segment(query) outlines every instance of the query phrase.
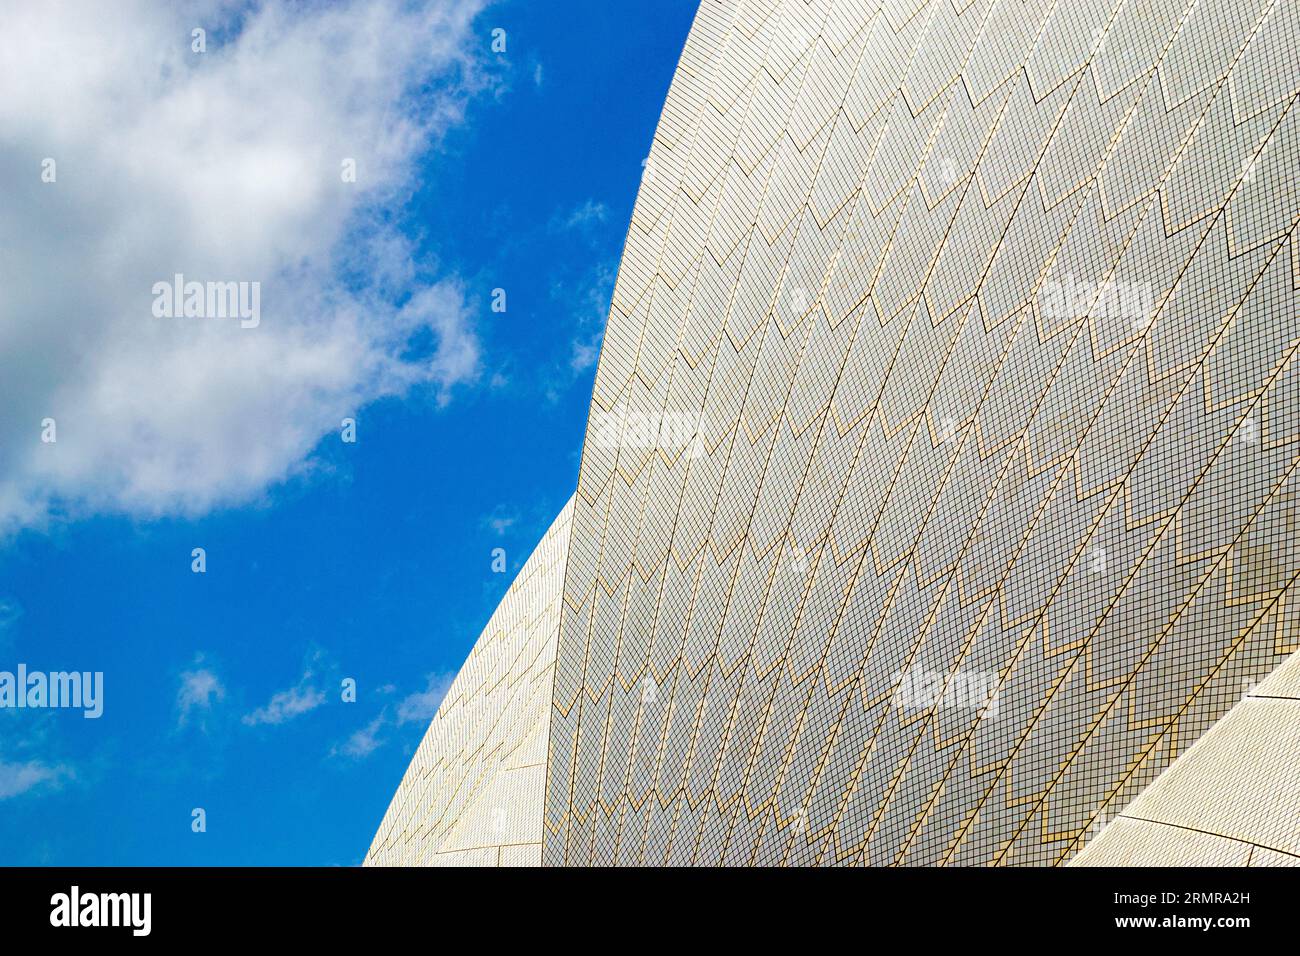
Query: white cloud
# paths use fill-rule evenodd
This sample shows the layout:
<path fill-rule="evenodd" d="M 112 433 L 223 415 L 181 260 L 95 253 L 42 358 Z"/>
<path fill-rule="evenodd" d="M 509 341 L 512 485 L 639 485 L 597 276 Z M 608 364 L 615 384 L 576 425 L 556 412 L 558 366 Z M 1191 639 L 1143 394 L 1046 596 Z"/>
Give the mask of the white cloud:
<path fill-rule="evenodd" d="M 0 247 L 0 380 L 5 382 L 5 413 L 0 418 L 0 533 L 47 523 L 53 513 L 199 514 L 213 507 L 253 500 L 277 482 L 308 471 L 314 444 L 368 402 L 423 387 L 441 404 L 479 377 L 479 348 L 464 287 L 418 260 L 386 214 L 411 193 L 418 160 L 463 113 L 465 101 L 483 82 L 473 62 L 471 21 L 485 0 L 367 0 L 304 6 L 276 0 L 254 6 L 207 0 L 193 5 L 122 3 L 107 17 L 85 3 L 16 5 L 0 31 Z M 177 273 L 193 280 L 261 282 L 261 323 L 246 330 L 233 320 L 154 318 L 152 285 Z M 190 30 L 207 28 L 207 53 L 190 52 Z M 45 418 L 56 420 L 57 442 L 40 441 Z M 56 182 L 41 182 L 42 161 L 56 161 Z M 343 160 L 356 160 L 356 183 L 342 182 Z"/>
<path fill-rule="evenodd" d="M 574 341 L 571 346 L 570 367 L 573 372 L 579 373 L 595 365 L 599 357 L 600 347 L 603 336 L 599 333 L 590 333 Z"/>
<path fill-rule="evenodd" d="M 225 698 L 225 688 L 214 672 L 204 667 L 181 673 L 180 686 L 177 696 L 178 726 L 185 727 L 196 714 L 202 724 L 205 715 L 211 711 L 214 702 L 219 702 Z M 200 656 L 195 663 L 202 662 Z"/>
<path fill-rule="evenodd" d="M 595 365 L 598 360 L 606 321 L 617 273 L 616 266 L 608 263 L 596 263 L 573 288 L 557 284 L 552 290 L 552 295 L 569 302 L 572 310 L 579 320 L 576 335 L 571 344 L 570 369 L 576 375 Z"/>
<path fill-rule="evenodd" d="M 275 692 L 267 704 L 252 711 L 241 718 L 242 723 L 248 726 L 255 726 L 263 724 L 278 725 L 315 709 L 326 702 L 326 693 L 317 686 L 320 669 L 331 670 L 328 657 L 322 649 L 316 647 L 307 656 L 303 674 L 295 687 Z"/>
<path fill-rule="evenodd" d="M 581 229 L 604 222 L 608 216 L 608 210 L 605 204 L 588 198 L 584 203 L 577 206 L 559 221 L 559 227 L 565 230 Z"/>
<path fill-rule="evenodd" d="M 242 721 L 245 725 L 254 726 L 261 724 L 277 725 L 316 708 L 325 702 L 325 694 L 317 688 L 306 686 L 300 686 L 274 693 L 267 704 L 243 716 Z"/>
<path fill-rule="evenodd" d="M 503 505 L 498 505 L 490 514 L 483 519 L 483 524 L 493 532 L 496 536 L 501 537 L 518 522 L 518 513 Z"/>
<path fill-rule="evenodd" d="M 452 674 L 434 674 L 428 676 L 426 690 L 409 695 L 400 702 L 397 709 L 397 722 L 398 726 L 411 722 L 426 723 L 432 719 L 455 678 Z"/>
<path fill-rule="evenodd" d="M 384 744 L 378 737 L 378 732 L 385 722 L 385 718 L 382 714 L 373 720 L 365 727 L 354 732 L 344 743 L 333 748 L 332 754 L 345 756 L 357 759 L 364 759 Z"/>
<path fill-rule="evenodd" d="M 368 757 L 388 742 L 379 735 L 384 727 L 398 727 L 413 722 L 426 723 L 432 719 L 455 678 L 453 674 L 432 674 L 428 676 L 425 690 L 410 694 L 397 703 L 395 719 L 390 718 L 391 705 L 386 705 L 380 713 L 367 725 L 351 734 L 346 741 L 331 748 L 331 756 L 343 756 L 359 760 Z M 397 689 L 390 684 L 380 688 L 380 693 L 391 693 Z"/>
<path fill-rule="evenodd" d="M 51 766 L 38 760 L 32 760 L 24 762 L 7 762 L 0 759 L 0 800 L 21 795 L 44 783 L 53 783 L 70 774 L 66 767 L 59 766 Z"/>

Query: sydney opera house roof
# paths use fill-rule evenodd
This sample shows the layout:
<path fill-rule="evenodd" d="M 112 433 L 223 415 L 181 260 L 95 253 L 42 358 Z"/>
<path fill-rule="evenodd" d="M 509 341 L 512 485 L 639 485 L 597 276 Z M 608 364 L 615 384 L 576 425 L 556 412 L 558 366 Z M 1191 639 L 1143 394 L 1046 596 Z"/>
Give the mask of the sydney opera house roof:
<path fill-rule="evenodd" d="M 631 222 L 599 364 L 576 494 L 507 595 L 433 722 L 379 831 L 366 862 L 696 865 L 1048 865 L 1066 863 L 1295 863 L 1300 857 L 1300 664 L 1281 665 L 1300 642 L 1295 470 L 1300 461 L 1300 250 L 1294 234 L 1300 215 L 1300 6 L 1280 0 L 703 0 L 666 101 Z"/>

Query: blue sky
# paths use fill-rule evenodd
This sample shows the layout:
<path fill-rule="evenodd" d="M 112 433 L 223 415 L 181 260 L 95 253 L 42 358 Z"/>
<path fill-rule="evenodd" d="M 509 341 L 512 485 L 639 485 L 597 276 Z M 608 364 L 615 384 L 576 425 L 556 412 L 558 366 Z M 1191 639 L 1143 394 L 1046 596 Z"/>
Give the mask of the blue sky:
<path fill-rule="evenodd" d="M 103 671 L 106 707 L 99 721 L 68 710 L 0 710 L 0 864 L 254 864 L 354 865 L 360 861 L 435 705 L 517 570 L 575 486 L 597 348 L 642 166 L 695 6 L 694 0 L 558 0 L 554 3 L 502 2 L 474 15 L 463 38 L 477 71 L 445 124 L 412 152 L 414 167 L 379 198 L 353 208 L 414 264 L 381 290 L 399 317 L 425 274 L 454 290 L 455 320 L 419 321 L 388 372 L 397 385 L 371 386 L 366 364 L 340 396 L 314 385 L 288 401 L 313 423 L 356 415 L 359 440 L 350 446 L 321 430 L 264 476 L 198 490 L 195 477 L 145 493 L 129 438 L 97 450 L 85 473 L 111 473 L 119 453 L 125 478 L 109 487 L 59 475 L 58 494 L 38 501 L 19 469 L 21 454 L 0 452 L 0 493 L 22 503 L 0 541 L 0 669 Z M 458 77 L 454 71 L 418 82 L 404 106 L 432 115 Z M 236 442 L 196 473 L 216 472 L 272 413 L 255 411 L 227 426 Z M 169 397 L 187 389 L 171 382 L 133 433 L 161 433 Z M 359 262 L 331 249 L 334 277 L 367 306 L 349 275 Z M 20 370 L 0 367 L 14 384 L 0 398 L 29 417 Z M 178 435 L 209 426 L 176 396 Z M 208 42 L 235 47 L 247 18 L 242 12 Z M 454 329 L 472 341 L 473 359 L 443 354 Z M 491 573 L 491 550 L 505 548 L 512 573 Z M 507 55 L 489 53 L 492 29 L 507 30 Z M 190 572 L 194 547 L 206 549 L 207 573 Z M 340 681 L 356 679 L 358 701 L 341 702 Z M 60 443 L 79 441 L 75 415 L 61 428 Z M 207 832 L 191 832 L 191 810 L 206 810 Z M 496 287 L 508 293 L 504 315 L 488 308 Z M 455 368 L 440 377 L 423 374 L 423 362 Z M 94 354 L 131 353 L 128 339 Z M 314 15 L 311 6 L 286 10 L 285 17 Z M 76 176 L 76 162 L 67 161 L 59 176 Z M 0 303 L 0 324 L 18 314 Z"/>

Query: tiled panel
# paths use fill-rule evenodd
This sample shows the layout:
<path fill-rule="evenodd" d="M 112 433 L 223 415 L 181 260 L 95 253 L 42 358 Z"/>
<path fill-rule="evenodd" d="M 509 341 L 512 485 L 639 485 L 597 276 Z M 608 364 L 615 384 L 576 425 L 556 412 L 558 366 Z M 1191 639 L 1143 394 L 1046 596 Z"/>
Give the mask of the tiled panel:
<path fill-rule="evenodd" d="M 632 221 L 599 367 L 573 515 L 574 556 L 565 573 L 545 790 L 544 863 L 1056 865 L 1067 860 L 1296 647 L 1295 582 L 1300 566 L 1292 475 L 1298 462 L 1296 193 L 1300 19 L 1291 0 L 887 0 L 703 0 L 657 133 Z M 1214 809 L 1224 832 L 1178 851 L 1182 860 L 1238 852 L 1246 839 L 1283 858 L 1287 834 L 1225 804 Z M 1153 847 L 1153 830 L 1132 820 L 1122 826 Z M 1290 794 L 1280 770 L 1255 785 Z"/>

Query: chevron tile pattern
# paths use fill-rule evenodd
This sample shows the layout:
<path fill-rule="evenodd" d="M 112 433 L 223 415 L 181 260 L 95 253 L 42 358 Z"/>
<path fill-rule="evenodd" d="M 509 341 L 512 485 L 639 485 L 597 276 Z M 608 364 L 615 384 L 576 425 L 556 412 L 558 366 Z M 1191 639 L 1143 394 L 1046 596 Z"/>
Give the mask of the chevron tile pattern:
<path fill-rule="evenodd" d="M 541 809 L 560 598 L 571 525 L 572 501 L 567 503 L 508 590 L 447 693 L 416 752 L 363 863 L 384 866 L 441 865 L 539 865 L 541 852 Z"/>
<path fill-rule="evenodd" d="M 1065 862 L 1297 646 L 1295 489 L 1300 450 L 1298 163 L 1300 2 L 1277 0 L 703 0 L 660 121 L 630 228 L 596 380 L 564 579 L 548 733 L 542 861 L 547 864 L 1044 865 Z M 424 824 L 394 804 L 371 855 L 401 853 L 419 827 L 446 827 L 460 783 Z M 406 783 L 453 773 L 431 731 Z"/>

